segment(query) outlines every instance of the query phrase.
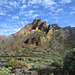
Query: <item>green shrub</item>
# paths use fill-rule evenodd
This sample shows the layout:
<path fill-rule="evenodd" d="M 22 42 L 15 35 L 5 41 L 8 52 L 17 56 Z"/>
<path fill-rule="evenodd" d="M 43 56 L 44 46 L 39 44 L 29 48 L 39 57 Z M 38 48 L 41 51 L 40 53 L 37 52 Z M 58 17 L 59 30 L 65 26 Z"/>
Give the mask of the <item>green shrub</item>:
<path fill-rule="evenodd" d="M 10 70 L 14 69 L 12 67 L 8 67 L 9 71 Z"/>
<path fill-rule="evenodd" d="M 23 63 L 26 68 L 28 68 L 28 64 L 25 62 Z"/>
<path fill-rule="evenodd" d="M 38 62 L 42 62 L 42 58 L 38 58 L 37 62 L 38 60 Z"/>
<path fill-rule="evenodd" d="M 0 71 L 0 75 L 8 75 L 8 72 L 4 71 Z"/>
<path fill-rule="evenodd" d="M 75 48 L 74 50 L 68 53 L 64 59 L 64 68 L 70 71 L 70 72 L 74 72 L 75 74 Z"/>
<path fill-rule="evenodd" d="M 42 65 L 38 66 L 37 69 L 36 67 L 37 71 L 44 70 L 48 70 L 52 71 L 55 70 L 56 67 L 46 66 L 40 66 Z"/>
<path fill-rule="evenodd" d="M 62 62 L 60 62 L 56 60 L 50 65 L 57 67 L 63 67 L 63 66 Z"/>
<path fill-rule="evenodd" d="M 34 61 L 34 59 L 30 57 L 27 59 L 30 61 Z"/>
<path fill-rule="evenodd" d="M 11 68 L 18 67 L 24 67 L 28 68 L 28 64 L 24 62 L 23 64 L 23 61 L 19 60 L 12 60 L 14 61 L 10 60 L 7 65 L 7 67 L 11 70 L 13 69 Z"/>
<path fill-rule="evenodd" d="M 10 74 L 8 73 L 12 71 L 8 69 L 10 68 L 0 68 L 0 75 L 16 75 L 14 74 Z"/>
<path fill-rule="evenodd" d="M 36 63 L 32 64 L 32 67 L 36 69 L 39 67 L 38 62 L 34 62 Z"/>
<path fill-rule="evenodd" d="M 50 73 L 49 75 L 54 75 L 54 73 Z"/>
<path fill-rule="evenodd" d="M 8 74 L 11 75 L 16 75 L 14 73 L 12 74 Z"/>
<path fill-rule="evenodd" d="M 1 68 L 0 71 L 5 71 L 9 72 L 11 71 L 7 68 Z"/>
<path fill-rule="evenodd" d="M 13 66 L 12 62 L 14 61 L 10 60 L 6 66 L 9 67 L 13 67 Z"/>
<path fill-rule="evenodd" d="M 8 68 L 0 68 L 0 75 L 8 75 L 10 71 Z"/>
<path fill-rule="evenodd" d="M 46 62 L 52 63 L 53 61 L 49 59 L 44 59 L 45 63 Z"/>

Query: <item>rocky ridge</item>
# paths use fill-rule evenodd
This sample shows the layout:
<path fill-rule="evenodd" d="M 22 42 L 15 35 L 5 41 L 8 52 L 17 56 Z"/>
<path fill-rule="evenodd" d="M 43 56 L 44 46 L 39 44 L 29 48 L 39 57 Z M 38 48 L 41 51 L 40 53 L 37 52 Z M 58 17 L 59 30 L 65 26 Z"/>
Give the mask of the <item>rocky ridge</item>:
<path fill-rule="evenodd" d="M 40 19 L 37 19 L 33 20 L 33 22 L 26 25 L 18 32 L 9 36 L 4 40 L 2 40 L 0 41 L 1 47 L 0 46 L 1 50 L 1 54 L 2 52 L 2 50 L 9 50 L 11 56 L 11 53 L 13 53 L 13 50 L 20 50 L 21 48 L 24 49 L 22 48 L 27 48 L 28 45 L 33 46 L 44 46 L 42 45 L 48 46 L 50 43 L 50 47 L 53 49 L 62 49 L 67 47 L 67 48 L 71 47 L 69 48 L 75 48 L 75 38 L 74 40 L 75 36 L 75 27 L 69 27 L 71 26 L 67 27 L 59 27 L 58 24 L 49 24 L 48 26 L 46 21 L 42 22 L 42 20 Z M 5 52 L 6 54 L 6 51 Z"/>
<path fill-rule="evenodd" d="M 51 26 L 51 24 L 48 26 L 46 21 L 42 22 L 42 20 L 40 19 L 36 19 L 31 23 L 30 23 L 23 27 L 20 31 L 15 34 L 15 35 L 19 35 L 20 33 L 20 35 L 25 34 L 27 35 L 34 31 L 43 31 L 47 33 L 52 29 L 53 30 L 63 29 L 56 24 L 52 24 Z"/>
<path fill-rule="evenodd" d="M 50 35 L 53 35 L 55 31 L 55 34 L 60 33 L 56 36 L 60 38 L 61 37 L 63 37 L 67 35 L 67 34 L 71 34 L 74 33 L 75 35 L 75 26 L 74 28 L 70 27 L 59 27 L 58 24 L 54 24 L 50 25 L 52 24 L 47 25 L 47 23 L 45 20 L 43 23 L 41 19 L 36 19 L 31 23 L 30 23 L 25 26 L 18 32 L 13 35 L 16 36 L 21 36 L 26 35 L 27 36 L 33 34 L 37 33 L 35 34 L 37 35 L 33 35 L 35 36 L 31 38 L 31 37 L 26 40 L 25 43 L 27 44 L 40 45 L 38 46 L 43 45 L 41 44 L 48 42 L 46 43 L 50 42 L 51 38 L 50 39 Z M 40 34 L 40 35 L 39 36 L 39 34 Z"/>
<path fill-rule="evenodd" d="M 18 32 L 13 35 L 16 36 L 21 36 L 25 35 L 34 34 L 36 33 L 36 35 L 33 36 L 35 37 L 33 37 L 32 38 L 28 38 L 25 42 L 27 44 L 33 44 L 35 46 L 36 45 L 40 45 L 38 46 L 43 45 L 41 44 L 48 42 L 46 43 L 50 42 L 50 35 L 52 35 L 54 30 L 59 31 L 57 30 L 61 30 L 63 29 L 56 24 L 52 24 L 51 26 L 51 24 L 48 26 L 46 21 L 42 22 L 42 20 L 40 19 L 36 19 L 31 23 L 30 23 L 25 26 Z M 38 36 L 36 38 L 35 36 Z M 40 34 L 40 35 L 39 36 L 39 34 Z M 42 34 L 42 35 L 41 36 L 41 34 Z"/>

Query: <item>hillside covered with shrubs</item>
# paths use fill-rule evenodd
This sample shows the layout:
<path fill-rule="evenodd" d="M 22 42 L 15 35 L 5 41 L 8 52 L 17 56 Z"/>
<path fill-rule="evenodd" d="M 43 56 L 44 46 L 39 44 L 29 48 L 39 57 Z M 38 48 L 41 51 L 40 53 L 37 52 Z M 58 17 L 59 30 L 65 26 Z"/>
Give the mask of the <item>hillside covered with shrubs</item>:
<path fill-rule="evenodd" d="M 74 50 L 75 46 L 75 27 L 59 27 L 58 24 L 49 24 L 48 26 L 46 21 L 42 22 L 42 20 L 40 19 L 35 19 L 33 22 L 26 25 L 18 32 L 10 35 L 11 36 L 6 37 L 4 36 L 0 36 L 0 56 L 5 56 L 4 58 L 0 58 L 0 64 L 1 70 L 0 68 L 0 73 L 4 75 L 4 72 L 8 75 L 9 73 L 13 75 L 14 75 L 16 71 L 17 74 L 20 72 L 18 71 L 23 72 L 26 74 L 30 72 L 31 74 L 31 69 L 33 72 L 33 70 L 37 71 L 36 70 L 40 73 L 39 75 L 45 75 L 41 73 L 47 72 L 47 75 L 56 75 L 56 73 L 59 73 L 60 75 L 60 71 L 62 74 L 63 72 L 64 71 L 64 73 L 66 73 L 64 70 L 67 70 L 68 71 L 74 73 L 75 71 L 75 48 Z M 10 57 L 5 57 L 7 56 L 12 56 Z M 26 56 L 31 56 L 29 57 L 24 57 Z M 63 70 L 63 67 L 65 69 Z M 15 56 L 20 56 L 18 57 Z M 35 74 L 37 75 L 39 74 Z M 13 56 L 15 57 L 12 57 Z M 20 57 L 21 56 L 23 57 Z M 14 71 L 15 69 L 15 72 Z M 68 74 L 65 74 L 66 75 Z"/>

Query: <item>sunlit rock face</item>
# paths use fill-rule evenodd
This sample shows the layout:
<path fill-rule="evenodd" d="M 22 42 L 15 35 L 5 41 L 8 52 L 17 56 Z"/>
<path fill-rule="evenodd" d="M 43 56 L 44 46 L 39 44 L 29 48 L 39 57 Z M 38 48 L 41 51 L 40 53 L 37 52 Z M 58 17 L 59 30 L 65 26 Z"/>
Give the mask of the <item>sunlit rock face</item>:
<path fill-rule="evenodd" d="M 59 27 L 58 24 L 49 24 L 48 26 L 46 21 L 42 22 L 42 20 L 40 19 L 34 19 L 33 22 L 26 25 L 18 32 L 12 35 L 15 37 L 17 37 L 17 40 L 23 40 L 20 38 L 22 38 L 26 37 L 24 41 L 25 44 L 31 44 L 35 46 L 37 45 L 40 46 L 44 44 L 45 43 L 50 43 L 51 39 L 51 37 L 49 36 L 54 35 L 56 35 L 53 37 L 56 37 L 60 39 L 61 38 L 63 38 L 67 35 L 73 33 L 75 33 L 75 28 L 73 27 L 74 28 L 70 27 Z"/>

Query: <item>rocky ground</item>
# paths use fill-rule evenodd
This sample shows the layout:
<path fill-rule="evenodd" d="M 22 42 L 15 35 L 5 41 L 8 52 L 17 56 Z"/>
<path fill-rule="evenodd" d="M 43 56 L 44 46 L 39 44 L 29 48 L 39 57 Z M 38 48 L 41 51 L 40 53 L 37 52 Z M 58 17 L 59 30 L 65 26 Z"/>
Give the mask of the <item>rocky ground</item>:
<path fill-rule="evenodd" d="M 18 67 L 14 67 L 11 71 L 9 68 L 8 72 L 4 71 L 8 69 L 6 69 L 6 64 L 9 62 L 4 61 L 0 61 L 0 75 L 75 75 L 75 74 L 69 74 L 66 70 L 65 72 L 63 68 L 55 67 L 51 66 L 51 64 L 49 63 L 39 63 L 39 67 L 35 69 L 36 68 L 28 68 Z M 4 73 L 6 74 L 3 74 Z"/>

